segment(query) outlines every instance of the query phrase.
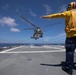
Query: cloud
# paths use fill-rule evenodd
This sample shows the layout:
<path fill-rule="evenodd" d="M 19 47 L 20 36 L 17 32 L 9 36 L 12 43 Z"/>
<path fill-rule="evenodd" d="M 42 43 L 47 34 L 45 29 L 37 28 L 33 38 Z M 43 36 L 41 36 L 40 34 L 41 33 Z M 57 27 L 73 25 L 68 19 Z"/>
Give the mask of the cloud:
<path fill-rule="evenodd" d="M 15 19 L 8 17 L 2 17 L 4 18 L 0 19 L 0 24 L 2 25 L 6 25 L 10 26 L 10 27 L 18 25 L 15 23 Z"/>
<path fill-rule="evenodd" d="M 0 37 L 0 43 L 8 43 L 8 40 L 4 39 Z"/>
<path fill-rule="evenodd" d="M 66 10 L 66 4 L 65 4 L 61 6 L 59 10 L 59 12 L 67 11 Z"/>
<path fill-rule="evenodd" d="M 58 38 L 65 37 L 65 33 L 63 33 L 65 32 L 61 33 L 58 35 L 53 38 Z"/>
<path fill-rule="evenodd" d="M 56 36 L 50 37 L 48 37 L 42 38 L 43 41 L 48 42 L 51 40 L 53 42 L 57 41 L 58 40 L 59 41 L 60 40 L 64 41 L 63 40 L 65 37 L 65 33 L 61 33 Z"/>
<path fill-rule="evenodd" d="M 28 9 L 31 16 L 36 17 L 37 17 L 36 13 L 33 12 L 32 9 Z"/>
<path fill-rule="evenodd" d="M 4 40 L 0 40 L 0 43 L 10 43 L 8 41 Z"/>
<path fill-rule="evenodd" d="M 16 28 L 11 28 L 10 31 L 15 32 L 20 32 L 20 30 Z"/>
<path fill-rule="evenodd" d="M 46 14 L 48 14 L 52 11 L 51 7 L 47 4 L 42 5 L 44 6 L 46 10 Z"/>
<path fill-rule="evenodd" d="M 43 39 L 43 41 L 49 41 L 51 37 L 46 37 L 41 39 Z"/>

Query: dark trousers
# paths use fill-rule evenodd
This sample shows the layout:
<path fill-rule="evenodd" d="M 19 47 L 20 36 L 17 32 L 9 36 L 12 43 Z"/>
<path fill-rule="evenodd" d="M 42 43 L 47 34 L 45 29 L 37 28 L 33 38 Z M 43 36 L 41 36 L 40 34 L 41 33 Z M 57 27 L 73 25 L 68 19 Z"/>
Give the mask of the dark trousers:
<path fill-rule="evenodd" d="M 66 67 L 70 69 L 73 69 L 74 65 L 74 54 L 76 46 L 76 37 L 72 37 L 70 38 L 66 38 L 65 44 L 66 52 Z"/>

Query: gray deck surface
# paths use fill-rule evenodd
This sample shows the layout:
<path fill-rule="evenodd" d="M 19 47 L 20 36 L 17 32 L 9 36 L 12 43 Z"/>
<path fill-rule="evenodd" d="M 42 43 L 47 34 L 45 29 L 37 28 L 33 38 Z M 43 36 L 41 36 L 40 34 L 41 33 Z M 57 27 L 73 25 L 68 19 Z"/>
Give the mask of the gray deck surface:
<path fill-rule="evenodd" d="M 7 50 L 0 52 L 0 75 L 69 75 L 69 74 L 65 72 L 61 69 L 62 65 L 61 62 L 64 61 L 65 61 L 65 53 L 64 49 L 65 51 L 64 47 L 60 46 L 49 46 L 51 47 L 43 46 L 45 47 L 38 46 L 40 47 L 32 46 L 22 46 L 24 47 L 20 47 L 12 49 Z M 73 71 L 73 75 L 76 75 L 76 71 L 74 68 Z M 75 54 L 75 63 L 76 61 L 76 52 Z"/>

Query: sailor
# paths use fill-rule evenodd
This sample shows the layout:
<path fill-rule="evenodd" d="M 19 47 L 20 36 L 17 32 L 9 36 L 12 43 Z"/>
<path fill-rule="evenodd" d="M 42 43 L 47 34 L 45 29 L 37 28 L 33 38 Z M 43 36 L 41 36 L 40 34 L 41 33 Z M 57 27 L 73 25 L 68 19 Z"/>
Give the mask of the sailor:
<path fill-rule="evenodd" d="M 54 18 L 65 18 L 65 28 L 66 38 L 65 42 L 66 54 L 66 58 L 65 62 L 66 62 L 65 66 L 62 66 L 62 69 L 65 71 L 71 71 L 73 69 L 74 65 L 74 54 L 76 46 L 76 2 L 73 2 L 69 3 L 69 4 L 66 11 L 65 11 L 61 13 L 57 13 L 43 16 L 40 17 L 43 18 L 48 18 L 46 19 L 51 18 L 49 19 Z"/>

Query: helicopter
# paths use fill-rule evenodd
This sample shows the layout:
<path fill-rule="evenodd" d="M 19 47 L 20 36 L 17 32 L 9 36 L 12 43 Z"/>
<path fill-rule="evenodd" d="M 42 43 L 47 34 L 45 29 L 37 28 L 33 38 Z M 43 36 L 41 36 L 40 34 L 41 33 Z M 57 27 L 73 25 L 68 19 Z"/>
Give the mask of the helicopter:
<path fill-rule="evenodd" d="M 30 37 L 36 40 L 43 37 L 43 29 L 42 28 L 35 25 L 26 18 L 22 16 L 19 16 L 21 19 L 27 22 L 35 28 L 25 28 L 25 30 L 29 30 L 33 29 L 34 31 L 34 33 L 32 37 Z M 45 26 L 44 27 L 57 25 L 58 24 L 62 23 L 63 22 L 59 22 L 55 23 Z"/>
<path fill-rule="evenodd" d="M 25 28 L 25 30 L 29 30 L 33 29 L 34 31 L 34 33 L 32 37 L 30 37 L 36 40 L 43 37 L 43 32 L 42 28 L 38 27 L 28 20 L 24 17 L 22 16 L 20 16 L 20 18 L 27 22 L 35 28 Z"/>

